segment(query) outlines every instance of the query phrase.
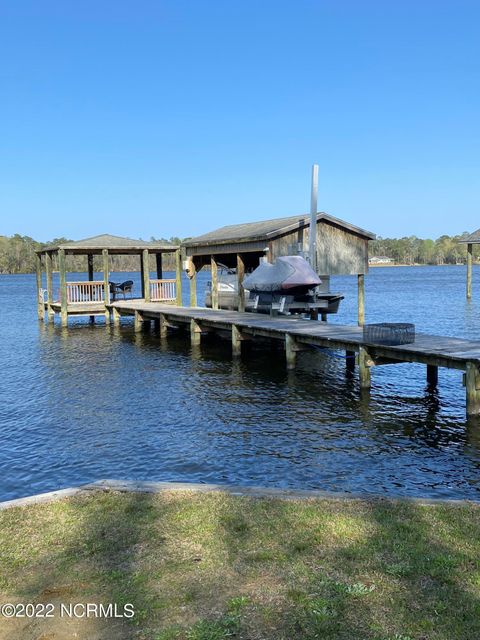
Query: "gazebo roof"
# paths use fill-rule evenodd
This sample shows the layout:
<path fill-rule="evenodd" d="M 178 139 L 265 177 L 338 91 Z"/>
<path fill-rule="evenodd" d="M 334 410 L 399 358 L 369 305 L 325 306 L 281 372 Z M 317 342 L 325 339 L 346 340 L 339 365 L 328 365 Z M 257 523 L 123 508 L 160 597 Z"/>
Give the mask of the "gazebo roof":
<path fill-rule="evenodd" d="M 66 242 L 45 247 L 36 253 L 53 252 L 63 249 L 66 253 L 73 254 L 96 254 L 101 253 L 106 248 L 110 254 L 137 254 L 146 249 L 151 253 L 173 252 L 179 248 L 178 246 L 167 242 L 150 242 L 138 239 L 134 239 L 106 234 L 102 234 L 96 236 L 76 241 Z"/>
<path fill-rule="evenodd" d="M 474 244 L 480 244 L 480 229 L 478 229 L 465 238 L 459 241 L 459 243 Z"/>

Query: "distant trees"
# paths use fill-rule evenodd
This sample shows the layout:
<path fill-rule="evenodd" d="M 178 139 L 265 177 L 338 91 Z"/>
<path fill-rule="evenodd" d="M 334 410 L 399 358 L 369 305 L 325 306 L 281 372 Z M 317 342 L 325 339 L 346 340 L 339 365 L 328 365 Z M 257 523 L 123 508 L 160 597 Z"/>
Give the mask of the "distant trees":
<path fill-rule="evenodd" d="M 401 264 L 452 264 L 465 261 L 466 251 L 465 247 L 457 243 L 467 236 L 469 232 L 465 232 L 460 235 L 453 236 L 443 235 L 435 240 L 418 238 L 414 236 L 399 238 L 384 238 L 380 237 L 370 243 L 370 256 L 386 256 Z M 47 243 L 41 243 L 28 236 L 23 236 L 16 234 L 10 237 L 0 235 L 0 274 L 27 273 L 35 271 L 35 250 L 49 245 L 53 245 L 70 241 L 65 238 L 56 238 Z M 132 271 L 139 270 L 139 256 L 112 256 L 111 263 L 111 271 Z M 67 256 L 67 269 L 71 271 L 86 271 L 86 260 L 84 256 Z M 180 244 L 183 240 L 178 237 L 172 237 L 168 239 L 151 237 L 151 241 Z M 174 268 L 173 256 L 167 254 L 164 258 L 164 270 L 170 270 Z M 101 257 L 95 257 L 94 264 L 95 270 L 101 270 Z M 480 260 L 480 246 L 474 244 L 474 258 Z"/>
<path fill-rule="evenodd" d="M 459 235 L 453 236 L 443 235 L 435 240 L 418 238 L 414 236 L 399 238 L 385 238 L 379 237 L 370 243 L 370 256 L 386 256 L 401 264 L 432 264 L 436 265 L 449 264 L 454 264 L 465 261 L 466 251 L 465 246 L 459 245 L 459 241 L 468 236 L 468 231 Z M 480 256 L 480 249 L 474 245 L 474 255 L 478 260 Z"/>

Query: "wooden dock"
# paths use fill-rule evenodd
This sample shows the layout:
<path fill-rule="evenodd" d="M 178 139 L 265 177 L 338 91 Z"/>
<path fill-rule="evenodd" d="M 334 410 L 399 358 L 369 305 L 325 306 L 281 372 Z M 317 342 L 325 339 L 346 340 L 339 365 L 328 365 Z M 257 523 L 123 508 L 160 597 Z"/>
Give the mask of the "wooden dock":
<path fill-rule="evenodd" d="M 464 383 L 466 390 L 466 415 L 480 415 L 480 342 L 451 337 L 417 334 L 414 343 L 398 346 L 382 346 L 364 342 L 362 328 L 357 326 L 331 324 L 316 321 L 285 317 L 272 317 L 260 314 L 193 307 L 182 307 L 159 303 L 151 303 L 140 300 L 127 300 L 110 303 L 109 308 L 115 324 L 119 324 L 121 316 L 135 316 L 135 330 L 140 331 L 144 322 L 154 320 L 158 326 L 161 336 L 165 336 L 168 328 L 185 328 L 189 330 L 192 344 L 200 344 L 202 334 L 213 332 L 227 333 L 231 338 L 233 357 L 241 356 L 242 342 L 260 337 L 280 341 L 285 345 L 286 365 L 290 369 L 295 367 L 297 353 L 315 347 L 346 351 L 346 366 L 353 371 L 357 362 L 361 388 L 371 388 L 371 368 L 380 365 L 407 363 L 420 363 L 426 365 L 426 378 L 429 385 L 436 386 L 438 379 L 438 367 L 457 369 L 465 372 Z"/>

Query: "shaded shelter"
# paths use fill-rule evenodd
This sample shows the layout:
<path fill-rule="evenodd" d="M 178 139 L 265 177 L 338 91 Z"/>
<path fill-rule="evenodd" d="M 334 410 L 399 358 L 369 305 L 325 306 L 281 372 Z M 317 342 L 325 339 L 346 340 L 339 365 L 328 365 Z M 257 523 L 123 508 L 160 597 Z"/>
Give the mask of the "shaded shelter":
<path fill-rule="evenodd" d="M 242 284 L 245 272 L 255 269 L 263 257 L 272 263 L 278 256 L 299 255 L 309 258 L 310 218 L 309 213 L 300 215 L 249 223 L 238 224 L 225 226 L 182 243 L 182 249 L 185 255 L 187 273 L 190 278 L 190 306 L 197 306 L 196 275 L 203 266 L 210 265 L 212 276 L 212 308 L 218 308 L 218 263 L 236 269 L 238 281 L 238 310 L 245 311 L 245 298 Z M 368 241 L 375 239 L 375 234 L 322 212 L 317 214 L 316 235 L 317 273 L 326 280 L 332 275 L 357 275 L 359 291 L 359 322 L 364 323 L 364 276 L 368 271 Z"/>
<path fill-rule="evenodd" d="M 82 240 L 62 243 L 45 247 L 36 251 L 38 314 L 43 319 L 46 311 L 48 321 L 54 320 L 55 314 L 59 313 L 63 327 L 67 325 L 69 315 L 90 316 L 91 320 L 96 316 L 104 316 L 108 323 L 110 320 L 110 304 L 112 288 L 109 278 L 109 257 L 115 255 L 136 255 L 140 256 L 141 284 L 141 298 L 146 301 L 171 302 L 181 303 L 181 260 L 179 247 L 170 243 L 160 242 L 151 242 L 104 234 Z M 65 257 L 68 255 L 84 255 L 87 259 L 87 281 L 67 281 L 67 275 Z M 169 253 L 175 253 L 176 278 L 164 280 L 162 256 Z M 56 257 L 60 279 L 58 299 L 55 299 L 52 283 L 53 262 Z M 93 259 L 95 255 L 102 255 L 103 280 L 94 280 Z M 157 279 L 150 279 L 150 255 L 155 255 Z M 42 274 L 44 268 L 46 275 L 46 300 L 42 286 Z"/>

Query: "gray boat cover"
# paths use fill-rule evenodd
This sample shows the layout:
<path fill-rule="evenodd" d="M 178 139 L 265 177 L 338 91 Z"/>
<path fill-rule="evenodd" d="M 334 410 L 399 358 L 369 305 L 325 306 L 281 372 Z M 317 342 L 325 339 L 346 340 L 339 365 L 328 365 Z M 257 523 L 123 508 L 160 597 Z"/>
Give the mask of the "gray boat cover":
<path fill-rule="evenodd" d="M 321 284 L 321 280 L 302 256 L 286 256 L 277 258 L 273 264 L 266 262 L 262 262 L 252 273 L 245 277 L 243 284 L 244 288 L 250 291 L 259 292 L 286 291 L 300 287 L 311 288 Z"/>

